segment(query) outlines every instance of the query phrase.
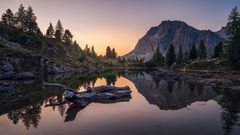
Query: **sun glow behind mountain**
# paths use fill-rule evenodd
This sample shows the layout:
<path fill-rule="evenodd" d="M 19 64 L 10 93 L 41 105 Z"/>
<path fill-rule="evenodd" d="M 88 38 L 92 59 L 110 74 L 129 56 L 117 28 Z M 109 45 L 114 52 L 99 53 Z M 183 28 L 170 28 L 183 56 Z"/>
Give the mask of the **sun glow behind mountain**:
<path fill-rule="evenodd" d="M 33 7 L 34 11 L 38 17 L 38 22 L 43 34 L 45 32 L 50 22 L 51 22 L 55 25 L 58 19 L 61 20 L 65 29 L 71 29 L 75 39 L 80 43 L 82 48 L 87 44 L 94 45 L 98 54 L 104 54 L 105 50 L 108 45 L 115 48 L 120 55 L 124 55 L 134 48 L 137 42 L 146 32 L 151 27 L 159 24 L 164 20 L 181 20 L 186 22 L 190 25 L 200 29 L 209 29 L 216 31 L 226 24 L 228 14 L 234 6 L 239 6 L 240 2 L 237 0 L 230 0 L 226 1 L 222 0 L 204 0 L 200 1 L 196 0 L 170 0 L 172 1 L 160 0 L 115 0 L 54 0 L 1 0 L 0 9 L 0 13 L 5 12 L 6 8 L 11 8 L 15 12 L 21 2 L 26 6 L 30 5 Z"/>

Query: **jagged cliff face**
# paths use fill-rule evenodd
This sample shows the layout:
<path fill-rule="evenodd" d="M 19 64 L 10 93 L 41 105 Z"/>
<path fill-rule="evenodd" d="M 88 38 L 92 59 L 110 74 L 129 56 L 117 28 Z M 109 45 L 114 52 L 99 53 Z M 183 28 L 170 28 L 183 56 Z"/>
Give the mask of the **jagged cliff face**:
<path fill-rule="evenodd" d="M 177 51 L 181 45 L 183 49 L 183 51 L 189 50 L 191 47 L 192 43 L 194 43 L 199 44 L 202 39 L 205 43 L 209 52 L 213 52 L 215 46 L 220 42 L 224 41 L 224 38 L 220 37 L 218 34 L 208 30 L 199 30 L 192 27 L 183 22 L 179 21 L 163 21 L 159 26 L 151 28 L 144 37 L 139 40 L 135 48 L 135 49 L 125 56 L 123 56 L 127 59 L 144 58 L 147 60 L 151 59 L 151 58 L 157 47 L 159 47 L 161 52 L 165 55 L 171 43 L 172 43 Z"/>

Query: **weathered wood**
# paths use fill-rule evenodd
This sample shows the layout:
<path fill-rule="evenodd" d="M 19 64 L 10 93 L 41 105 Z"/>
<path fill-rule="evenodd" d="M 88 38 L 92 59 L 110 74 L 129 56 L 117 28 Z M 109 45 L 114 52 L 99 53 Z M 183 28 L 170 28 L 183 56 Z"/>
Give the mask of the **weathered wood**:
<path fill-rule="evenodd" d="M 66 99 L 71 102 L 73 106 L 82 106 L 80 107 L 86 106 L 91 103 L 94 102 L 103 102 L 107 103 L 109 100 L 109 104 L 111 102 L 117 101 L 121 101 L 121 99 L 129 100 L 131 97 L 131 92 L 132 92 L 128 86 L 124 87 L 106 86 L 93 87 L 93 88 L 88 87 L 86 91 L 82 92 L 77 92 L 73 89 L 61 84 L 49 83 L 44 82 L 43 84 L 46 86 L 52 86 L 61 88 L 64 90 L 65 90 L 63 94 Z"/>
<path fill-rule="evenodd" d="M 71 92 L 77 91 L 67 86 L 61 84 L 55 83 L 49 83 L 43 82 L 43 85 L 47 86 L 51 86 L 58 87 L 64 90 L 73 91 Z"/>
<path fill-rule="evenodd" d="M 92 102 L 104 102 L 118 100 L 124 98 L 130 99 L 131 97 L 131 91 L 129 87 L 123 87 L 105 86 L 98 86 L 100 87 L 89 88 L 84 92 L 79 92 L 77 93 L 69 91 L 65 91 L 64 93 L 64 97 L 69 100 L 70 100 L 75 104 L 73 105 L 85 106 Z"/>

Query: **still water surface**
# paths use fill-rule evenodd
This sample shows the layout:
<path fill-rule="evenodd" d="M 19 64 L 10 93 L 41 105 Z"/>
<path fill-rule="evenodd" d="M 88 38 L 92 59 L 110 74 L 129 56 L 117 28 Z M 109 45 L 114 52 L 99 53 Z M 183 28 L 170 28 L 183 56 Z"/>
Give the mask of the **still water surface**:
<path fill-rule="evenodd" d="M 240 92 L 233 91 L 225 92 L 201 85 L 188 83 L 183 80 L 179 81 L 170 81 L 155 77 L 145 72 L 139 73 L 123 73 L 108 72 L 104 74 L 88 74 L 84 75 L 80 74 L 69 74 L 47 77 L 27 82 L 16 82 L 13 94 L 5 93 L 0 93 L 0 134 L 3 135 L 78 135 L 169 135 L 219 135 L 223 134 L 240 135 L 239 121 L 240 103 Z M 128 85 L 132 91 L 132 98 L 115 103 L 102 104 L 98 103 L 93 103 L 84 108 L 77 108 L 69 107 L 68 104 L 60 104 L 63 102 L 62 95 L 63 91 L 57 89 L 42 87 L 42 81 L 51 82 L 58 82 L 72 87 L 81 91 L 88 86 L 112 85 L 119 86 L 124 86 Z"/>

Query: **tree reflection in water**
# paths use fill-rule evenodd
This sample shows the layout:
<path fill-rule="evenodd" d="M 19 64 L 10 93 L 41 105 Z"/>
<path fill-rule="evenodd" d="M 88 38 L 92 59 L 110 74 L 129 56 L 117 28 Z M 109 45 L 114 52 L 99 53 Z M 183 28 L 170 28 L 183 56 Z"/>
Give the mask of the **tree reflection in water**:
<path fill-rule="evenodd" d="M 110 76 L 106 76 L 106 83 L 107 85 L 111 85 L 115 86 L 115 82 L 116 82 L 118 78 L 117 79 L 117 75 L 108 75 Z"/>
<path fill-rule="evenodd" d="M 1 115 L 6 113 L 8 118 L 13 124 L 17 124 L 21 121 L 25 126 L 27 130 L 31 127 L 37 128 L 39 122 L 41 118 L 41 108 L 44 104 L 45 107 L 51 107 L 53 111 L 58 111 L 61 116 L 65 119 L 64 122 L 74 121 L 79 111 L 85 108 L 83 108 L 68 106 L 63 99 L 62 95 L 64 91 L 47 89 L 37 85 L 37 84 L 41 84 L 42 81 L 60 83 L 76 89 L 80 87 L 87 88 L 85 87 L 93 86 L 94 87 L 96 83 L 98 78 L 105 79 L 107 85 L 113 85 L 117 82 L 119 77 L 122 76 L 128 79 L 134 83 L 139 93 L 142 94 L 149 103 L 158 106 L 160 110 L 178 110 L 183 108 L 195 102 L 200 101 L 204 102 L 209 100 L 213 100 L 217 102 L 222 108 L 221 113 L 222 129 L 225 135 L 231 134 L 234 129 L 234 127 L 239 125 L 240 101 L 240 92 L 225 91 L 217 90 L 213 89 L 213 88 L 191 82 L 187 82 L 184 80 L 165 80 L 161 78 L 142 72 L 112 72 L 104 74 L 97 73 L 93 74 L 88 73 L 84 74 L 79 74 L 67 75 L 44 79 L 35 83 L 25 84 L 18 88 L 21 89 L 26 89 L 25 97 L 21 99 L 20 107 L 15 105 L 20 99 L 15 100 L 11 100 L 15 102 L 7 102 L 8 104 L 3 106 L 4 110 L 1 111 Z M 128 102 L 131 98 L 127 98 L 121 101 L 114 101 L 117 102 Z M 8 100 L 13 97 L 7 97 Z M 32 85 L 30 86 L 26 86 L 24 85 Z M 34 103 L 31 101 L 34 100 Z"/>
<path fill-rule="evenodd" d="M 146 99 L 151 104 L 157 105 L 161 110 L 177 110 L 181 109 L 194 102 L 201 101 L 215 100 L 222 108 L 221 114 L 222 128 L 225 135 L 231 134 L 235 126 L 240 126 L 239 120 L 240 118 L 240 92 L 236 91 L 222 90 L 216 90 L 210 87 L 206 87 L 200 84 L 196 84 L 192 82 L 187 82 L 183 80 L 176 81 L 170 80 L 164 80 L 158 77 L 152 76 L 148 74 L 144 74 L 144 78 L 143 76 L 128 75 L 124 76 L 134 83 L 138 90 Z M 222 98 L 216 98 L 220 96 Z"/>
<path fill-rule="evenodd" d="M 63 91 L 55 90 L 50 90 L 45 88 L 40 85 L 44 79 L 40 81 L 38 80 L 23 87 L 21 84 L 21 89 L 26 89 L 27 93 L 24 93 L 30 96 L 31 94 L 34 98 L 32 99 L 29 97 L 26 98 L 26 104 L 32 103 L 31 99 L 38 103 L 39 104 L 32 105 L 28 105 L 19 109 L 15 110 L 14 108 L 9 108 L 14 111 L 7 113 L 8 118 L 12 123 L 16 125 L 20 121 L 25 125 L 26 129 L 29 129 L 32 125 L 32 127 L 37 128 L 39 121 L 40 123 L 41 115 L 41 106 L 50 107 L 52 107 L 53 112 L 57 109 L 60 115 L 63 117 L 66 115 L 65 122 L 72 121 L 76 118 L 77 113 L 83 109 L 85 108 L 73 107 L 67 107 L 67 105 L 63 99 Z M 96 82 L 98 78 L 103 78 L 106 80 L 106 84 L 111 85 L 115 85 L 115 81 L 116 82 L 118 77 L 121 76 L 122 72 L 109 72 L 106 74 L 81 74 L 60 75 L 53 77 L 46 78 L 45 81 L 56 82 L 61 83 L 76 89 L 80 87 L 81 87 L 85 88 L 90 86 L 94 87 Z M 33 91 L 33 89 L 37 89 L 37 91 Z M 127 99 L 128 102 L 131 99 Z M 32 93 L 36 93 L 37 94 L 32 94 Z M 118 101 L 121 102 L 123 101 Z"/>
<path fill-rule="evenodd" d="M 12 121 L 13 124 L 17 124 L 19 121 L 20 119 L 25 126 L 27 130 L 28 129 L 32 126 L 31 125 L 35 128 L 37 128 L 39 122 L 41 118 L 40 113 L 41 115 L 41 108 L 42 104 L 39 104 L 35 105 L 31 105 L 15 111 L 13 111 L 7 114 L 9 120 Z"/>
<path fill-rule="evenodd" d="M 240 93 L 238 92 L 236 92 L 238 93 L 229 91 L 224 93 L 225 95 L 219 102 L 222 108 L 221 121 L 222 119 L 222 126 L 224 133 L 224 135 L 228 135 L 231 134 L 234 127 L 235 126 L 240 126 L 239 122 L 240 104 Z"/>

